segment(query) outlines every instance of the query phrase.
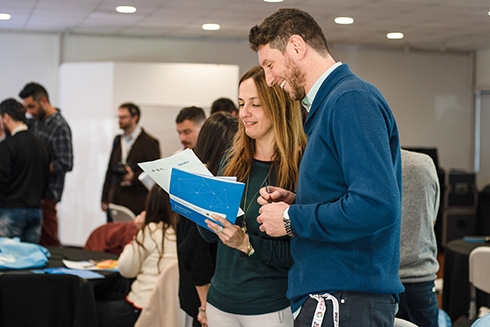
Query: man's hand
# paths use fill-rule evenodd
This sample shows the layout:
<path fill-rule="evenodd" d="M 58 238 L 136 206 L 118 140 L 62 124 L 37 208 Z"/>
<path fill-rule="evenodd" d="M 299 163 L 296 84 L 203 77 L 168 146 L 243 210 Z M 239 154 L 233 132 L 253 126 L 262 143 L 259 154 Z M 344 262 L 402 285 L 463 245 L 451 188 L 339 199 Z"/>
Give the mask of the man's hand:
<path fill-rule="evenodd" d="M 296 194 L 287 190 L 277 187 L 273 186 L 269 186 L 269 194 L 266 187 L 260 188 L 260 195 L 257 200 L 260 205 L 264 205 L 271 202 L 284 202 L 289 205 L 295 203 Z"/>
<path fill-rule="evenodd" d="M 127 172 L 126 174 L 122 176 L 122 180 L 120 184 L 122 186 L 128 186 L 132 185 L 132 181 L 134 177 L 134 173 L 132 169 L 129 165 L 126 165 L 125 167 Z"/>
<path fill-rule="evenodd" d="M 257 220 L 260 225 L 259 229 L 263 232 L 267 233 L 270 237 L 278 237 L 287 235 L 284 225 L 283 218 L 283 213 L 285 209 L 289 207 L 289 204 L 282 202 L 278 202 L 274 203 L 268 203 L 262 206 L 259 210 L 259 214 L 260 214 L 257 218 Z"/>

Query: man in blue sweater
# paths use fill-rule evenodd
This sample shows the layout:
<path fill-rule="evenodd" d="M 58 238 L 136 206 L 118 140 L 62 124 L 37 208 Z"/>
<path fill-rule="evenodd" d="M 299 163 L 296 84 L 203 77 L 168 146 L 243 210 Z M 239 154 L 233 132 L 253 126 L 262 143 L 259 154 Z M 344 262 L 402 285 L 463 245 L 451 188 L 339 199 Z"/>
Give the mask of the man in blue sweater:
<path fill-rule="evenodd" d="M 297 9 L 280 9 L 250 30 L 249 41 L 253 50 L 258 52 L 259 62 L 265 71 L 269 85 L 279 84 L 295 99 L 301 100 L 308 113 L 305 124 L 308 141 L 300 167 L 298 186 L 296 194 L 274 187 L 261 190 L 259 222 L 262 230 L 271 236 L 291 235 L 291 251 L 294 263 L 289 273 L 288 297 L 291 301 L 296 326 L 393 326 L 398 296 L 404 289 L 398 274 L 400 259 L 401 191 L 401 163 L 399 137 L 396 122 L 389 106 L 378 90 L 352 73 L 347 65 L 335 61 L 329 52 L 326 39 L 319 25 L 309 14 Z"/>

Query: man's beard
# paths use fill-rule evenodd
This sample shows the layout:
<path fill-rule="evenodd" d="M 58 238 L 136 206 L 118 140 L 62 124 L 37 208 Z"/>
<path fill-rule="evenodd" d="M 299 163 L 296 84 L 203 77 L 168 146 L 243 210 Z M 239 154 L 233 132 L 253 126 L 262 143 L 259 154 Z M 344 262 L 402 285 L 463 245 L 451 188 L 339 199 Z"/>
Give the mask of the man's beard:
<path fill-rule="evenodd" d="M 295 64 L 290 61 L 289 66 L 290 75 L 287 80 L 291 89 L 290 96 L 293 100 L 301 100 L 306 97 L 306 91 L 304 86 L 305 84 L 305 74 L 301 72 Z"/>
<path fill-rule="evenodd" d="M 38 120 L 44 120 L 45 116 L 46 116 L 46 112 L 40 103 L 39 102 L 39 107 L 37 112 L 36 115 L 35 115 Z"/>

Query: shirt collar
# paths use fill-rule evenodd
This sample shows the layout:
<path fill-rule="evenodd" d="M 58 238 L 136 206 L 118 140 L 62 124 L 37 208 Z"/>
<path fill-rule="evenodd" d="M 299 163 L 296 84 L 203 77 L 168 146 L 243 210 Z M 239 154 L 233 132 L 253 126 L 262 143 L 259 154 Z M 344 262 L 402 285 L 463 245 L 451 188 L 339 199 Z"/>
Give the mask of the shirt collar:
<path fill-rule="evenodd" d="M 338 67 L 343 64 L 341 63 L 343 62 L 336 62 L 336 63 L 327 69 L 314 84 L 310 90 L 307 95 L 301 102 L 305 109 L 309 112 L 314 99 L 320 87 L 328 76 Z"/>
<path fill-rule="evenodd" d="M 122 136 L 126 142 L 131 142 L 137 138 L 137 137 L 141 132 L 141 128 L 138 124 L 131 134 L 130 134 L 127 138 L 123 132 Z"/>
<path fill-rule="evenodd" d="M 17 126 L 17 127 L 12 130 L 11 135 L 12 136 L 13 136 L 19 132 L 27 130 L 28 128 L 26 124 L 21 124 Z"/>

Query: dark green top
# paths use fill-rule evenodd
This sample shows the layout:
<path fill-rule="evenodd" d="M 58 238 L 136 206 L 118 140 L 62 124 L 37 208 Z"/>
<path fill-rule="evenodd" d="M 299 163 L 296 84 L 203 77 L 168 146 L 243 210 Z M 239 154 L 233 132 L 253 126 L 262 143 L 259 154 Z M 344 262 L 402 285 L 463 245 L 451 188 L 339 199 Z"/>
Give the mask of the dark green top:
<path fill-rule="evenodd" d="M 211 281 L 211 285 L 207 297 L 207 302 L 219 309 L 229 313 L 245 315 L 256 315 L 279 311 L 289 306 L 290 302 L 286 296 L 288 281 L 288 270 L 292 263 L 292 259 L 289 252 L 289 237 L 272 238 L 259 230 L 259 226 L 256 220 L 260 206 L 257 202 L 258 190 L 265 185 L 265 180 L 269 179 L 269 184 L 274 185 L 268 174 L 271 163 L 254 160 L 252 164 L 251 173 L 242 198 L 241 207 L 245 212 L 246 222 L 250 241 L 256 253 L 249 257 L 239 250 L 224 245 L 215 234 L 200 226 L 201 235 L 209 242 L 218 242 L 217 260 L 215 274 Z M 241 226 L 242 218 L 238 217 L 236 223 Z"/>

